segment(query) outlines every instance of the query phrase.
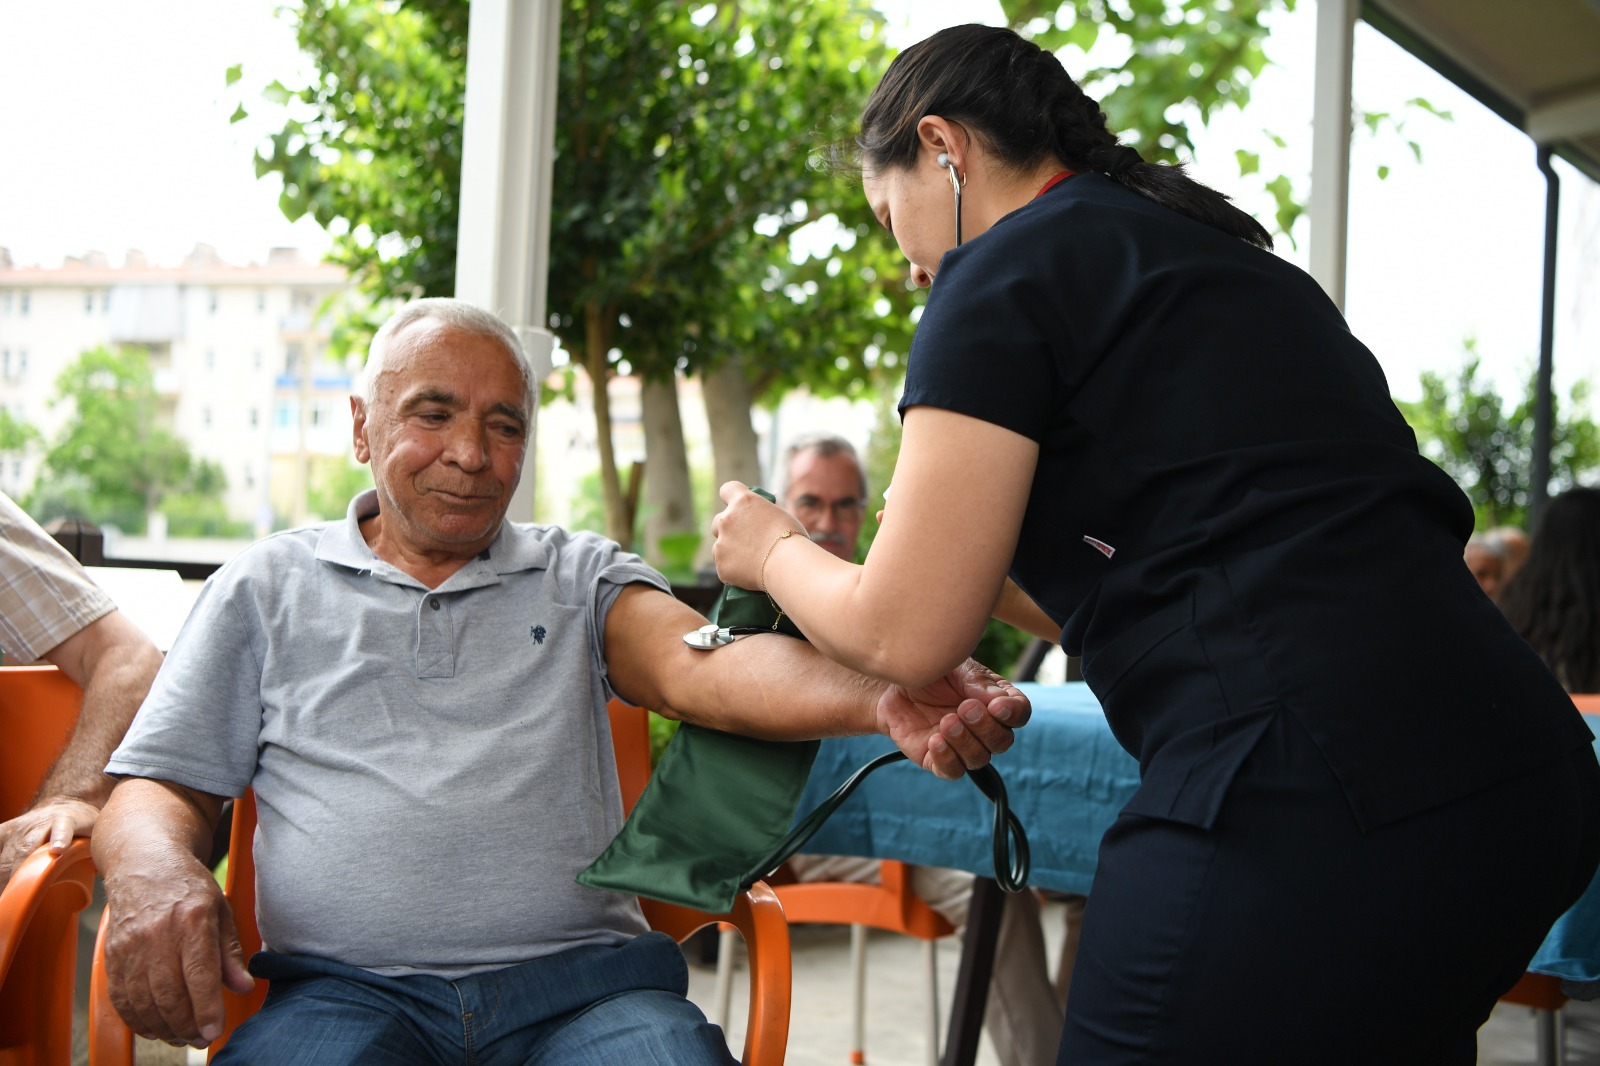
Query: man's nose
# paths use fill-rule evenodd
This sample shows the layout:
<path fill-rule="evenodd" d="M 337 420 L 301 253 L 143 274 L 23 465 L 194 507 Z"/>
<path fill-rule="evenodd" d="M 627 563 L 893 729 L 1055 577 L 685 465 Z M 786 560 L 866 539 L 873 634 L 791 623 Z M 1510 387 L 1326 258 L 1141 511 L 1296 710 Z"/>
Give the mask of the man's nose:
<path fill-rule="evenodd" d="M 463 420 L 450 432 L 444 459 L 466 470 L 479 471 L 488 465 L 489 450 L 486 427 L 474 422 Z"/>

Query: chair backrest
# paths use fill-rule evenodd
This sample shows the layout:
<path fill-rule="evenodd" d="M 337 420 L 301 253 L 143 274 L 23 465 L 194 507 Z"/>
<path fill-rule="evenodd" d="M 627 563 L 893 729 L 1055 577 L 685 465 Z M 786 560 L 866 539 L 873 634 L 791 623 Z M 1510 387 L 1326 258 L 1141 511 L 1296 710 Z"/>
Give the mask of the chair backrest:
<path fill-rule="evenodd" d="M 87 841 L 79 839 L 59 856 L 40 849 L 21 862 L 0 893 L 0 1063 L 67 1063 L 71 1062 L 73 1003 L 79 914 L 92 899 L 94 871 Z M 65 746 L 77 719 L 82 694 L 77 685 L 53 666 L 0 667 L 0 822 L 26 811 L 50 767 Z"/>
<path fill-rule="evenodd" d="M 65 747 L 75 725 L 82 700 L 81 688 L 54 666 L 0 667 L 0 747 L 0 821 L 7 820 L 27 810 L 51 765 Z"/>
<path fill-rule="evenodd" d="M 624 814 L 631 813 L 651 774 L 650 743 L 648 712 L 618 700 L 611 700 L 607 709 Z"/>

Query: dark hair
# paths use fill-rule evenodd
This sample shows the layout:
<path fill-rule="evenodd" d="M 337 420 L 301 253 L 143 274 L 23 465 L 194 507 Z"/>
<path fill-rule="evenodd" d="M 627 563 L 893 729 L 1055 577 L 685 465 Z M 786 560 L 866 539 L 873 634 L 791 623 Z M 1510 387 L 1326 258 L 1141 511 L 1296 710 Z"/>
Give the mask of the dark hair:
<path fill-rule="evenodd" d="M 1600 693 L 1600 488 L 1574 488 L 1550 500 L 1534 532 L 1528 557 L 1501 592 L 1501 607 L 1513 627 L 1533 646 L 1569 692 Z"/>
<path fill-rule="evenodd" d="M 857 144 L 867 165 L 887 169 L 910 167 L 918 155 L 917 123 L 930 113 L 964 125 L 1004 164 L 1025 170 L 1054 155 L 1077 172 L 1097 171 L 1153 201 L 1262 248 L 1272 248 L 1272 237 L 1257 220 L 1231 204 L 1228 197 L 1186 176 L 1182 166 L 1146 162 L 1134 148 L 1119 144 L 1097 102 L 1088 97 L 1052 54 L 1006 28 L 966 25 L 943 30 L 899 53 L 866 104 Z"/>

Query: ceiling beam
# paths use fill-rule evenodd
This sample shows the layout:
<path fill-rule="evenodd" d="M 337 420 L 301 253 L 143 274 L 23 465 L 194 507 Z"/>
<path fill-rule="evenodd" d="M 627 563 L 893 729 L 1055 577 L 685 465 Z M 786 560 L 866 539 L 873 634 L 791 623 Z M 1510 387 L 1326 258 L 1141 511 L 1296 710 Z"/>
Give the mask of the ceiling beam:
<path fill-rule="evenodd" d="M 1565 94 L 1540 103 L 1528 110 L 1525 117 L 1527 134 L 1537 143 L 1546 144 L 1563 139 L 1600 133 L 1600 85 L 1582 92 Z"/>

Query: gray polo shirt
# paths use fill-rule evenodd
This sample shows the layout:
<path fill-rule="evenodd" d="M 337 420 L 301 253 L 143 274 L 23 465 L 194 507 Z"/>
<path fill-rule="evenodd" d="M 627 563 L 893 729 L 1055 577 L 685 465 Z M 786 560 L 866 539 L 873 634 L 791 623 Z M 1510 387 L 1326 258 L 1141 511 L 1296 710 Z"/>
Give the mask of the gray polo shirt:
<path fill-rule="evenodd" d="M 260 806 L 256 839 L 258 919 L 265 944 L 275 951 L 318 955 L 386 974 L 429 973 L 449 977 L 510 965 L 579 945 L 617 943 L 646 929 L 634 899 L 580 887 L 573 877 L 607 845 L 622 821 L 605 705 L 610 697 L 602 637 L 606 613 L 625 583 L 668 584 L 639 559 L 596 535 L 507 522 L 489 549 L 433 590 L 374 556 L 361 535 L 357 519 L 378 511 L 371 490 L 356 498 L 343 522 L 280 533 L 252 545 L 208 581 L 108 772 L 172 781 L 216 795 L 234 796 L 253 786 Z"/>

